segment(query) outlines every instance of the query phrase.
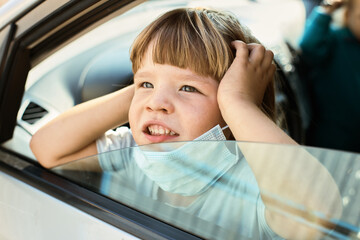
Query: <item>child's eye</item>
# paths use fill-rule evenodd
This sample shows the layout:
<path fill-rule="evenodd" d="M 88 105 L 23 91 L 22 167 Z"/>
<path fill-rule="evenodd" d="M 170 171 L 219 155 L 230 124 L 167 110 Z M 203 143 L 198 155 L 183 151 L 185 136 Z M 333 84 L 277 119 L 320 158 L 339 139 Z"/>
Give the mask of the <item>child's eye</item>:
<path fill-rule="evenodd" d="M 185 85 L 186 86 L 182 86 L 180 90 L 182 91 L 189 92 L 197 92 L 199 91 L 195 88 L 191 86 Z"/>
<path fill-rule="evenodd" d="M 143 82 L 141 85 L 141 87 L 146 88 L 153 88 L 153 85 L 151 83 L 147 82 Z"/>

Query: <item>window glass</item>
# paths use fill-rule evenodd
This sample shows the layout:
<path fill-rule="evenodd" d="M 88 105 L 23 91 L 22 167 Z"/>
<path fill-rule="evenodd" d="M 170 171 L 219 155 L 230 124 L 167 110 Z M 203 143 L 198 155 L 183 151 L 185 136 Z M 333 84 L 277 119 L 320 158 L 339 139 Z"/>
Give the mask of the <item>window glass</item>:
<path fill-rule="evenodd" d="M 281 145 L 224 141 L 192 141 L 194 142 L 165 143 L 120 149 L 100 154 L 52 169 L 57 173 L 110 198 L 200 236 L 205 238 L 224 239 L 254 239 L 274 237 L 265 217 L 265 207 L 262 199 L 272 199 L 274 210 L 297 221 L 306 223 L 324 233 L 327 239 L 336 239 L 351 234 L 358 234 L 360 221 L 360 209 L 357 202 L 360 192 L 360 155 L 315 148 Z M 282 183 L 278 188 L 285 188 L 294 171 L 318 172 L 324 165 L 335 181 L 342 197 L 343 213 L 340 219 L 327 218 L 325 213 L 308 210 L 302 205 L 287 198 L 259 188 L 256 178 L 251 167 L 253 163 L 262 165 L 263 176 L 270 171 L 277 171 L 272 180 L 281 179 Z M 314 174 L 312 181 L 311 191 L 325 189 L 332 183 Z M 282 174 L 270 164 L 273 159 L 291 159 L 291 165 L 286 166 Z M 323 163 L 313 168 L 301 163 L 310 158 Z M 296 192 L 302 187 L 300 182 L 292 190 Z M 94 171 L 94 163 L 99 163 L 100 168 Z M 248 162 L 246 156 L 251 156 L 251 163 Z M 311 192 L 304 192 L 305 197 Z"/>

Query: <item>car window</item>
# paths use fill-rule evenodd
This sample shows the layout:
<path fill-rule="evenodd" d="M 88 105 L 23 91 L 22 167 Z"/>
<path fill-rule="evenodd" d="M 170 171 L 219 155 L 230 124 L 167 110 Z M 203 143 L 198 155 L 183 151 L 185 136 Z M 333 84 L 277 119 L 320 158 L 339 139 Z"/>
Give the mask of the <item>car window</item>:
<path fill-rule="evenodd" d="M 264 218 L 264 207 L 257 182 L 245 157 L 242 150 L 257 151 L 257 160 L 267 168 L 267 159 L 274 157 L 291 157 L 293 163 L 282 176 L 273 176 L 282 178 L 285 186 L 288 176 L 294 168 L 301 169 L 305 171 L 317 171 L 301 164 L 301 157 L 305 151 L 308 157 L 315 158 L 325 166 L 335 181 L 342 197 L 343 213 L 340 219 L 327 218 L 322 212 L 310 212 L 303 206 L 270 192 L 264 194 L 269 198 L 282 203 L 277 210 L 299 221 L 307 222 L 324 233 L 325 239 L 340 239 L 359 233 L 360 215 L 360 208 L 357 202 L 360 192 L 360 156 L 356 154 L 308 147 L 226 141 L 194 141 L 177 143 L 164 143 L 120 149 L 106 152 L 57 167 L 53 171 L 81 185 L 137 210 L 158 218 L 180 228 L 205 238 L 220 239 L 258 239 L 262 236 L 269 237 L 269 229 Z M 315 177 L 312 184 L 314 188 L 325 188 L 329 183 Z M 88 170 L 93 162 L 99 162 L 101 167 L 100 171 Z M 315 224 L 307 217 L 312 214 L 322 219 Z M 209 151 L 198 151 L 205 148 Z M 170 184 L 176 182 L 175 186 Z"/>
<path fill-rule="evenodd" d="M 21 106 L 18 113 L 17 124 L 14 133 L 14 137 L 2 146 L 6 147 L 30 158 L 35 159 L 28 146 L 31 136 L 42 126 L 61 113 L 75 105 L 117 90 L 132 83 L 132 76 L 131 63 L 129 59 L 129 51 L 132 43 L 137 34 L 153 19 L 170 9 L 189 6 L 191 7 L 198 6 L 212 7 L 233 12 L 241 22 L 248 26 L 261 41 L 275 53 L 275 57 L 284 73 L 292 71 L 291 57 L 285 42 L 295 42 L 300 34 L 304 19 L 304 7 L 301 1 L 279 1 L 275 4 L 269 1 L 251 1 L 245 0 L 241 1 L 227 0 L 220 3 L 216 1 L 165 1 L 151 0 L 143 3 L 105 22 L 58 49 L 46 58 L 32 67 L 28 75 Z M 300 142 L 301 138 L 301 130 L 300 113 L 297 105 L 294 101 L 294 96 L 287 96 L 289 90 L 288 81 L 281 81 L 288 85 L 280 86 L 281 90 L 277 92 L 276 100 L 281 108 L 288 109 L 279 115 L 293 120 L 283 125 L 284 130 Z M 290 12 L 284 9 L 291 9 L 295 14 L 284 14 Z"/>

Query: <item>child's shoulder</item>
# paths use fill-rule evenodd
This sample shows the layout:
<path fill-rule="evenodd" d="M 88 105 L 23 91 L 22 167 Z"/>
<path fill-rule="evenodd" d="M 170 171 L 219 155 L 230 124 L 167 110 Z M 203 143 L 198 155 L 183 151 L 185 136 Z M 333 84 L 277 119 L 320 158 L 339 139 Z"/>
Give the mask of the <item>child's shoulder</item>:
<path fill-rule="evenodd" d="M 99 153 L 130 147 L 136 146 L 131 130 L 127 127 L 123 126 L 119 127 L 114 130 L 113 129 L 109 130 L 102 136 L 96 141 L 97 147 Z"/>

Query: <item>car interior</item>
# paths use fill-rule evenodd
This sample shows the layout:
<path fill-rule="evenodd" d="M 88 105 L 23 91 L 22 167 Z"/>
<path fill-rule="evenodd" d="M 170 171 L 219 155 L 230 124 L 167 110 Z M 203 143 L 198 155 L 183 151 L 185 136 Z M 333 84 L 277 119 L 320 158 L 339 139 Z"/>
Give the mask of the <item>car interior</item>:
<path fill-rule="evenodd" d="M 117 90 L 132 83 L 132 76 L 131 63 L 129 59 L 129 50 L 132 42 L 136 35 L 146 24 L 149 18 L 155 18 L 160 12 L 165 10 L 160 8 L 156 11 L 149 11 L 146 2 L 144 4 L 110 21 L 91 31 L 53 54 L 32 68 L 29 73 L 21 106 L 18 113 L 17 124 L 13 138 L 5 143 L 4 147 L 14 150 L 31 159 L 35 159 L 29 148 L 22 147 L 28 145 L 32 135 L 43 125 L 59 114 L 75 105 Z M 276 54 L 275 58 L 278 68 L 279 79 L 276 83 L 276 100 L 278 108 L 279 124 L 287 133 L 300 143 L 304 141 L 303 120 L 306 115 L 303 105 L 297 90 L 299 89 L 296 72 L 287 69 L 292 57 L 285 41 L 279 41 L 270 47 Z M 130 28 L 128 22 L 136 18 L 144 20 L 138 21 L 135 27 Z M 122 27 L 118 32 L 110 30 Z M 145 12 L 138 9 L 145 8 Z"/>

